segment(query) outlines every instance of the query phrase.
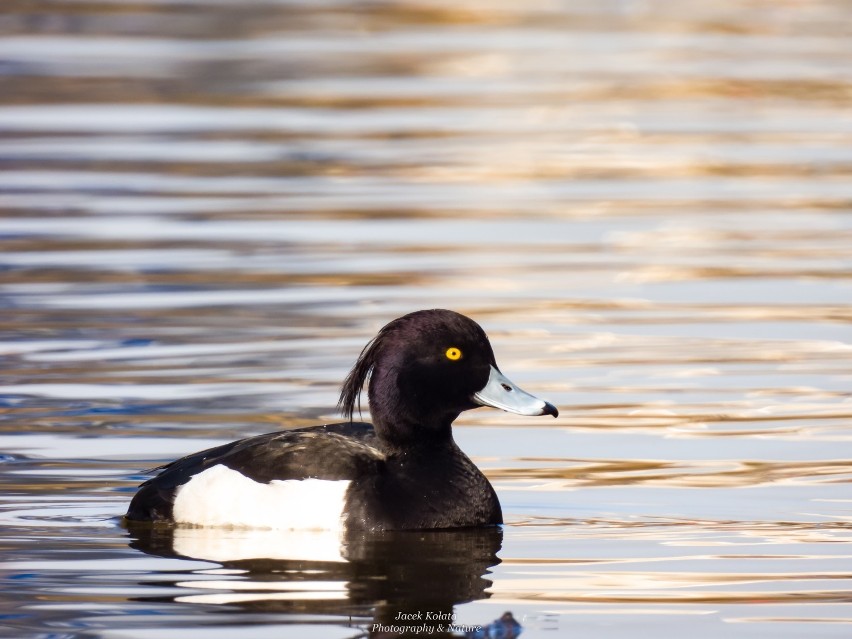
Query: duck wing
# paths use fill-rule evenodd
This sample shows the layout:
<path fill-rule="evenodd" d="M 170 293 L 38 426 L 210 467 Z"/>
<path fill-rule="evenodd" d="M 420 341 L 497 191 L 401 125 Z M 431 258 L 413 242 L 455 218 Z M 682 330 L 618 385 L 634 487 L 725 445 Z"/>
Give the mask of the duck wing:
<path fill-rule="evenodd" d="M 384 456 L 376 446 L 376 437 L 370 424 L 348 422 L 265 434 L 239 440 L 192 454 L 151 470 L 160 472 L 142 484 L 130 504 L 126 518 L 135 521 L 172 521 L 174 500 L 179 487 L 187 483 L 196 475 L 215 466 L 224 466 L 258 483 L 266 484 L 274 481 L 311 479 L 332 480 L 351 480 L 369 473 L 376 473 L 384 462 Z"/>

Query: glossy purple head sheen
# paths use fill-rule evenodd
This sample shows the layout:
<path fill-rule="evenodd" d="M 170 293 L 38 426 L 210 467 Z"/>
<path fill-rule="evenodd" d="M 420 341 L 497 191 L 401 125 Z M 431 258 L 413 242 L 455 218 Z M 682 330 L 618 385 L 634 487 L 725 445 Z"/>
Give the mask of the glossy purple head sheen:
<path fill-rule="evenodd" d="M 557 414 L 555 407 L 521 390 L 499 372 L 489 340 L 480 326 L 466 316 L 447 310 L 427 310 L 410 313 L 387 324 L 364 349 L 344 382 L 339 404 L 342 412 L 351 420 L 363 386 L 370 377 L 368 395 L 371 415 L 377 433 L 388 448 L 437 445 L 451 441 L 450 425 L 462 411 L 486 405 L 525 415 Z"/>

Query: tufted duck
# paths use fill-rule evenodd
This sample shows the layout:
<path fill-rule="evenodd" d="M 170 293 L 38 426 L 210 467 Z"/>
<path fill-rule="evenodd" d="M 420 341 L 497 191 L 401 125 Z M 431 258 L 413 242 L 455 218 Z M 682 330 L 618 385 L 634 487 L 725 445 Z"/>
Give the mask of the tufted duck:
<path fill-rule="evenodd" d="M 438 529 L 502 524 L 501 506 L 489 481 L 453 441 L 451 424 L 462 411 L 485 405 L 523 415 L 558 415 L 556 407 L 521 390 L 500 372 L 486 334 L 476 322 L 449 310 L 425 310 L 408 314 L 387 324 L 363 350 L 344 383 L 338 405 L 350 421 L 254 436 L 187 456 L 161 467 L 158 475 L 143 483 L 131 502 L 126 518 L 132 521 L 172 522 L 185 525 L 328 530 L 389 530 Z M 368 398 L 373 425 L 351 421 L 361 392 L 369 377 Z"/>

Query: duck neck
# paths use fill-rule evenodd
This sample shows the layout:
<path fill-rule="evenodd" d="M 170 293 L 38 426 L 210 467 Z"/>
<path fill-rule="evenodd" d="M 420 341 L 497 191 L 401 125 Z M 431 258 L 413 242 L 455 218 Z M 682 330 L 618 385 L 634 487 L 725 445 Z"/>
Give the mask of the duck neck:
<path fill-rule="evenodd" d="M 452 424 L 458 415 L 458 411 L 436 410 L 430 401 L 420 401 L 409 392 L 401 392 L 397 389 L 381 388 L 375 377 L 368 390 L 371 416 L 376 433 L 385 452 L 389 454 L 409 454 L 421 451 L 431 453 L 455 446 L 452 434 Z"/>
<path fill-rule="evenodd" d="M 416 455 L 421 453 L 431 455 L 442 450 L 447 450 L 455 446 L 452 436 L 451 421 L 439 424 L 426 424 L 422 420 L 412 421 L 396 417 L 390 422 L 374 415 L 373 424 L 383 450 L 386 454 L 395 455 Z"/>
<path fill-rule="evenodd" d="M 419 376 L 402 372 L 402 367 L 395 361 L 381 363 L 374 368 L 367 391 L 374 428 L 386 454 L 403 453 L 407 455 L 421 451 L 433 453 L 454 446 L 452 425 L 461 410 L 449 407 L 437 400 Z"/>

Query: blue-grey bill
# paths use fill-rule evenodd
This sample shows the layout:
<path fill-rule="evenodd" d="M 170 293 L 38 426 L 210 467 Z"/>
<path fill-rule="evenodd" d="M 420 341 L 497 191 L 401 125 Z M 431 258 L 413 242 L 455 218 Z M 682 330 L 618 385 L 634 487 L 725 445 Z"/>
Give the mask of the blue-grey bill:
<path fill-rule="evenodd" d="M 527 416 L 547 415 L 558 416 L 558 411 L 555 406 L 523 390 L 512 382 L 493 366 L 491 366 L 489 378 L 485 386 L 473 395 L 473 400 L 480 405 L 493 407 L 509 412 Z"/>

